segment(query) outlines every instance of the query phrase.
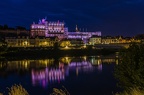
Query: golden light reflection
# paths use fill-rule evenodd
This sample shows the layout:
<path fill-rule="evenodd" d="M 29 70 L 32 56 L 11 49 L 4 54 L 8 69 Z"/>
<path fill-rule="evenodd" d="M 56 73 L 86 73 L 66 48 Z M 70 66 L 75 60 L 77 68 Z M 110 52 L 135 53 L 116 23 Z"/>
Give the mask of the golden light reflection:
<path fill-rule="evenodd" d="M 116 59 L 116 63 L 118 66 L 119 61 L 120 60 Z"/>
<path fill-rule="evenodd" d="M 68 57 L 62 57 L 58 60 L 60 60 L 60 62 L 67 64 L 69 64 L 71 62 L 72 58 Z"/>
<path fill-rule="evenodd" d="M 97 65 L 102 64 L 101 59 L 98 59 L 97 63 L 99 64 Z"/>
<path fill-rule="evenodd" d="M 91 59 L 91 63 L 94 65 L 98 65 L 102 64 L 102 60 L 103 59 L 99 58 L 92 57 Z"/>
<path fill-rule="evenodd" d="M 26 60 L 13 61 L 9 61 L 5 62 L 5 63 L 4 65 L 2 61 L 0 64 L 0 68 L 4 68 L 2 67 L 7 66 L 7 68 L 5 68 L 9 71 L 10 70 L 20 69 L 25 70 L 29 70 L 31 68 L 43 68 L 47 67 L 52 64 L 54 64 L 54 60 L 52 57 L 51 59 L 37 60 L 28 60 L 24 59 Z"/>

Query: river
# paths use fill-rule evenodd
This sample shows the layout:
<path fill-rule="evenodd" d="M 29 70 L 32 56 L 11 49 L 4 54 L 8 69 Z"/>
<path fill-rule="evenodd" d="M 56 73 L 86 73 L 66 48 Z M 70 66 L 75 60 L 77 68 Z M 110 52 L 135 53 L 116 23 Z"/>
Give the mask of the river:
<path fill-rule="evenodd" d="M 48 95 L 53 92 L 53 88 L 63 89 L 66 88 L 68 92 L 72 95 L 112 95 L 115 93 L 120 91 L 120 88 L 117 87 L 117 82 L 113 75 L 114 73 L 114 66 L 118 64 L 118 59 L 116 55 L 116 57 L 102 56 L 76 56 L 78 57 L 72 56 L 63 56 L 65 57 L 54 58 L 50 58 L 30 59 L 25 59 L 15 60 L 17 59 L 10 60 L 6 60 L 0 61 L 0 93 L 3 93 L 4 95 L 8 93 L 8 88 L 15 84 L 20 84 L 27 90 L 30 95 Z"/>

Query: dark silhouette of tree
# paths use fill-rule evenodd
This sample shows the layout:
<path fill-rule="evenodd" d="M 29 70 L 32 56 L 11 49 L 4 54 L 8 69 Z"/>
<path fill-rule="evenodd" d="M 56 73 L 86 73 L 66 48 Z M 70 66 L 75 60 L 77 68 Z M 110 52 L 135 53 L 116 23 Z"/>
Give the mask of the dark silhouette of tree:
<path fill-rule="evenodd" d="M 124 52 L 122 54 L 122 52 L 120 53 L 121 57 L 119 64 L 115 67 L 115 76 L 117 80 L 118 78 L 118 86 L 122 87 L 123 88 L 125 89 L 123 90 L 129 90 L 129 88 L 133 88 L 138 87 L 136 88 L 143 89 L 144 87 L 144 45 L 142 44 L 138 44 L 135 43 L 131 44 L 129 48 Z"/>
<path fill-rule="evenodd" d="M 8 25 L 5 24 L 3 27 L 3 29 L 8 29 Z"/>
<path fill-rule="evenodd" d="M 3 29 L 3 27 L 4 26 L 0 25 L 0 29 Z"/>
<path fill-rule="evenodd" d="M 55 44 L 54 42 L 54 50 L 58 50 L 59 45 L 57 41 Z"/>
<path fill-rule="evenodd" d="M 139 34 L 134 37 L 137 39 L 144 39 L 144 34 Z"/>
<path fill-rule="evenodd" d="M 10 30 L 15 30 L 15 28 L 9 27 L 11 28 L 7 28 Z"/>
<path fill-rule="evenodd" d="M 16 26 L 16 29 L 21 30 L 26 30 L 26 28 L 22 26 Z"/>

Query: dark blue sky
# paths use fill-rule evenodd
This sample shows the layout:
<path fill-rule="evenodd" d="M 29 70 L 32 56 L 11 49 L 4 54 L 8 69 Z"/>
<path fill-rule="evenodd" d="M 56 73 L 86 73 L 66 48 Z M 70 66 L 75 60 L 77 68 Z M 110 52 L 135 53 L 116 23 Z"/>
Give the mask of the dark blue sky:
<path fill-rule="evenodd" d="M 65 22 L 67 27 L 69 27 L 69 31 L 71 31 L 75 30 L 75 25 L 77 24 L 80 29 L 82 30 L 87 28 L 88 31 L 101 31 L 103 36 L 104 35 L 111 35 L 113 36 L 118 35 L 129 36 L 133 36 L 137 34 L 141 34 L 144 33 L 144 0 L 0 0 L 0 25 L 2 25 L 6 24 L 9 26 L 14 27 L 19 25 L 22 26 L 26 27 L 28 29 L 33 22 L 38 22 L 39 19 L 46 17 L 48 21 L 57 21 L 57 20 Z"/>

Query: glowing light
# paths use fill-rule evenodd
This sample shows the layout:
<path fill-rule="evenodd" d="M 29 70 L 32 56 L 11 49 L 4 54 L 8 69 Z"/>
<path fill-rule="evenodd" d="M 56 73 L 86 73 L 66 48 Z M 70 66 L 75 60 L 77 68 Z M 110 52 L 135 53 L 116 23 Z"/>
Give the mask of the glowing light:
<path fill-rule="evenodd" d="M 85 56 L 83 57 L 86 62 L 87 57 L 88 56 Z"/>
<path fill-rule="evenodd" d="M 68 49 L 68 46 L 67 46 L 64 48 Z"/>
<path fill-rule="evenodd" d="M 116 61 L 117 66 L 119 62 L 117 58 Z"/>
<path fill-rule="evenodd" d="M 85 45 L 82 47 L 86 48 L 86 45 Z"/>

